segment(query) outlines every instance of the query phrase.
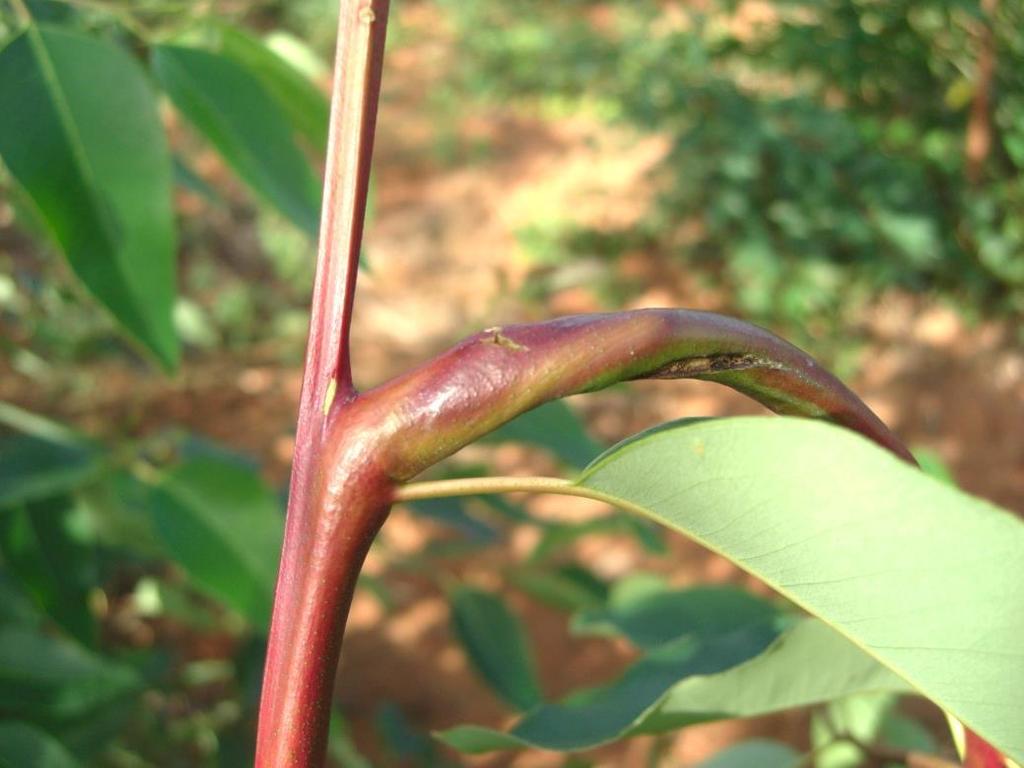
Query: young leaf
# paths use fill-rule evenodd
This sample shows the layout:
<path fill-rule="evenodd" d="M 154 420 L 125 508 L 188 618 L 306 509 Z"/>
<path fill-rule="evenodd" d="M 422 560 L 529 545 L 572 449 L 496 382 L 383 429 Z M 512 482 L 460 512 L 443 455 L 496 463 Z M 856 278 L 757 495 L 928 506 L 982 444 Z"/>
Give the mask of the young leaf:
<path fill-rule="evenodd" d="M 55 739 L 44 731 L 26 723 L 18 721 L 0 722 L 0 768 L 76 768 L 79 764 L 71 754 Z"/>
<path fill-rule="evenodd" d="M 212 52 L 181 46 L 162 45 L 154 48 L 152 58 L 154 72 L 178 109 L 220 152 L 228 163 L 248 185 L 311 237 L 316 237 L 319 224 L 320 195 L 317 181 L 308 162 L 295 143 L 287 116 L 258 78 L 233 60 Z"/>
<path fill-rule="evenodd" d="M 789 419 L 739 418 L 658 429 L 621 444 L 594 463 L 579 479 L 578 486 L 613 503 L 649 516 L 719 552 L 822 619 L 1015 760 L 1024 759 L 1024 647 L 1024 596 L 1020 574 L 1024 569 L 1024 525 L 1011 514 L 936 481 L 851 432 L 818 422 Z"/>
<path fill-rule="evenodd" d="M 232 462 L 211 457 L 191 460 L 174 469 L 151 494 L 149 507 L 157 533 L 170 555 L 185 569 L 196 584 L 240 613 L 258 631 L 265 631 L 269 619 L 276 572 L 276 560 L 280 551 L 283 519 L 277 500 L 256 475 Z"/>
<path fill-rule="evenodd" d="M 543 697 L 528 648 L 527 639 L 519 622 L 497 595 L 463 586 L 455 591 L 451 599 L 452 621 L 454 631 L 467 653 L 474 667 L 500 697 L 516 709 L 527 710 L 541 702 Z"/>
<path fill-rule="evenodd" d="M 77 276 L 94 296 L 107 307 L 122 327 L 152 352 L 169 371 L 177 367 L 180 346 L 172 328 L 172 308 L 175 292 L 175 239 L 171 195 L 171 161 L 154 98 L 142 70 L 123 50 L 96 37 L 31 25 L 0 51 L 0 102 L 9 108 L 0 124 L 0 154 L 14 178 L 28 193 Z"/>

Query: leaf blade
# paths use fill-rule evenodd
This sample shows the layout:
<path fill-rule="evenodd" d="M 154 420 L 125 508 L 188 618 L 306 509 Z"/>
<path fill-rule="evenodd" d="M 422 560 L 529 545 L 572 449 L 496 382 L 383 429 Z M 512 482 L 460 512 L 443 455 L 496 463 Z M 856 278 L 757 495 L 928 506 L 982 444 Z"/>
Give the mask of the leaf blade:
<path fill-rule="evenodd" d="M 229 460 L 206 457 L 188 461 L 172 470 L 149 495 L 148 506 L 158 535 L 169 554 L 185 569 L 196 584 L 240 613 L 258 631 L 265 631 L 269 622 L 276 570 L 283 532 L 283 518 L 274 494 L 250 471 Z"/>
<path fill-rule="evenodd" d="M 249 186 L 310 236 L 315 237 L 319 227 L 320 192 L 318 183 L 309 164 L 295 143 L 287 117 L 256 76 L 230 58 L 202 49 L 173 45 L 161 45 L 154 48 L 152 56 L 153 71 L 178 109 L 218 150 L 227 162 Z"/>
<path fill-rule="evenodd" d="M 1018 641 L 1024 633 L 1024 587 L 1016 577 L 1024 566 L 1024 526 L 1006 512 L 928 478 L 857 435 L 823 423 L 802 420 L 743 418 L 693 424 L 649 433 L 612 450 L 583 473 L 579 484 L 613 502 L 650 516 L 719 552 L 818 616 L 826 617 L 839 631 L 1018 761 L 1024 756 L 1024 653 Z M 721 520 L 721 509 L 731 510 L 730 519 Z"/>
<path fill-rule="evenodd" d="M 167 370 L 175 369 L 181 352 L 171 321 L 174 297 L 175 239 L 171 194 L 171 162 L 152 93 L 139 67 L 124 51 L 106 42 L 67 31 L 31 25 L 0 51 L 0 101 L 20 107 L 0 124 L 0 155 L 16 180 L 32 200 L 76 275 L 129 335 L 151 351 Z"/>

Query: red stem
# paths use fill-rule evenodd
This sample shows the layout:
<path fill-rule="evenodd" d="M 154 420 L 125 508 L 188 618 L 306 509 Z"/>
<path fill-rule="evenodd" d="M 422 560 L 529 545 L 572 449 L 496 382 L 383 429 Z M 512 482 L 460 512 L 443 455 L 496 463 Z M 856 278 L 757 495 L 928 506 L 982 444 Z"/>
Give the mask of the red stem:
<path fill-rule="evenodd" d="M 331 691 L 346 617 L 364 556 L 387 511 L 385 483 L 368 465 L 360 472 L 352 460 L 347 468 L 345 492 L 330 487 L 321 463 L 325 444 L 330 442 L 331 423 L 355 398 L 349 351 L 350 326 L 364 222 L 388 12 L 388 0 L 341 0 L 319 250 L 285 533 L 261 696 L 256 761 L 258 768 L 305 768 L 322 763 L 330 714 Z M 345 499 L 345 508 L 328 504 L 327 496 Z M 333 524 L 340 520 L 347 522 L 342 532 Z"/>

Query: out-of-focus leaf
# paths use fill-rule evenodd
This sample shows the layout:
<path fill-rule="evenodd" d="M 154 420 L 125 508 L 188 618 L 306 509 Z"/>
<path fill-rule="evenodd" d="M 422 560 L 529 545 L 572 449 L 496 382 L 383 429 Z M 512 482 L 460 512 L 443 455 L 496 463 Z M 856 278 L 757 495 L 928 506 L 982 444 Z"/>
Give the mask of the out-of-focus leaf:
<path fill-rule="evenodd" d="M 574 617 L 573 628 L 575 632 L 604 634 L 610 631 L 625 636 L 640 649 L 650 650 L 687 634 L 703 639 L 734 631 L 739 621 L 741 625 L 771 624 L 778 616 L 778 610 L 773 604 L 736 587 L 726 586 L 710 586 L 679 590 L 645 588 L 638 590 L 631 588 L 630 578 L 613 587 L 607 606 L 582 612 Z"/>
<path fill-rule="evenodd" d="M 898 709 L 899 698 L 896 694 L 874 692 L 861 694 L 829 703 L 827 707 L 812 714 L 811 736 L 816 768 L 858 768 L 865 763 L 866 756 L 859 747 L 844 736 L 852 736 L 861 744 L 884 744 L 892 748 L 927 753 L 935 751 L 935 741 L 924 727 L 900 713 Z"/>
<path fill-rule="evenodd" d="M 750 717 L 823 702 L 866 691 L 909 691 L 907 684 L 868 656 L 853 644 L 818 620 L 805 618 L 785 632 L 761 654 L 740 665 L 716 675 L 683 681 L 676 686 L 647 715 L 637 730 L 641 732 L 659 732 L 712 719 Z"/>
<path fill-rule="evenodd" d="M 220 28 L 220 50 L 225 56 L 241 65 L 258 78 L 263 86 L 287 115 L 294 131 L 303 137 L 321 157 L 326 152 L 329 116 L 329 103 L 323 92 L 303 74 L 259 40 L 241 29 L 225 25 Z"/>
<path fill-rule="evenodd" d="M 173 177 L 176 184 L 185 189 L 203 198 L 206 202 L 216 206 L 223 206 L 225 201 L 220 193 L 194 171 L 183 158 L 176 154 L 173 157 Z"/>
<path fill-rule="evenodd" d="M 1024 645 L 1024 590 L 1019 574 L 1024 568 L 1024 524 L 1011 514 L 935 480 L 854 433 L 822 422 L 787 418 L 740 418 L 663 427 L 620 444 L 588 468 L 577 483 L 599 498 L 649 516 L 724 555 L 823 620 L 1015 760 L 1024 759 Z"/>
<path fill-rule="evenodd" d="M 417 515 L 437 521 L 458 531 L 472 541 L 482 544 L 492 543 L 498 539 L 498 533 L 493 527 L 471 515 L 467 512 L 462 499 L 429 499 L 421 501 L 413 502 L 408 504 L 409 508 Z"/>
<path fill-rule="evenodd" d="M 524 567 L 509 573 L 510 580 L 520 589 L 536 599 L 563 610 L 575 611 L 597 607 L 604 604 L 608 596 L 608 585 L 590 571 L 576 564 L 563 565 L 553 569 L 528 564 Z"/>
<path fill-rule="evenodd" d="M 158 535 L 167 551 L 186 571 L 194 583 L 243 615 L 256 630 L 265 631 L 268 626 L 275 578 L 283 531 L 283 516 L 275 496 L 254 473 L 230 461 L 209 458 L 190 460 L 175 468 L 150 495 L 149 508 Z"/>
<path fill-rule="evenodd" d="M 27 435 L 0 436 L 0 509 L 8 508 L 34 500 L 43 499 L 73 490 L 95 478 L 102 469 L 102 457 L 98 450 L 85 443 L 58 443 Z"/>
<path fill-rule="evenodd" d="M 79 279 L 132 337 L 151 351 L 168 370 L 177 367 L 180 347 L 170 320 L 175 291 L 175 239 L 171 195 L 171 161 L 154 98 L 143 72 L 127 53 L 101 39 L 56 29 L 31 25 L 0 51 L 0 102 L 10 107 L 0 125 L 0 154 L 14 178 L 26 190 Z"/>
<path fill-rule="evenodd" d="M 39 607 L 78 640 L 86 645 L 92 645 L 96 638 L 96 624 L 88 603 L 89 594 L 98 581 L 98 568 L 91 528 L 84 509 L 66 497 L 56 497 L 33 503 L 0 518 L 0 551 L 9 570 L 16 575 Z"/>
<path fill-rule="evenodd" d="M 89 653 L 76 644 L 31 628 L 15 625 L 0 626 L 0 716 L 12 716 L 27 720 L 47 722 L 63 722 L 87 715 L 138 690 L 139 680 L 133 670 Z"/>
<path fill-rule="evenodd" d="M 507 734 L 471 725 L 455 728 L 438 735 L 443 741 L 459 751 L 473 753 L 529 746 L 549 750 L 572 751 L 589 748 L 624 736 L 636 727 L 650 708 L 678 681 L 692 675 L 711 675 L 734 666 L 764 649 L 775 636 L 774 628 L 763 624 L 737 630 L 714 638 L 710 643 L 692 636 L 686 636 L 661 646 L 630 666 L 618 680 L 606 686 L 578 693 L 558 704 L 542 704 L 533 708 Z"/>
<path fill-rule="evenodd" d="M 218 150 L 243 180 L 305 232 L 315 237 L 319 223 L 319 186 L 308 162 L 294 141 L 288 117 L 257 77 L 235 61 L 213 52 L 181 46 L 162 45 L 154 48 L 152 58 L 154 72 L 178 109 Z"/>
<path fill-rule="evenodd" d="M 335 710 L 331 716 L 328 743 L 328 755 L 342 768 L 372 768 L 372 764 L 359 752 L 353 740 L 346 722 Z"/>
<path fill-rule="evenodd" d="M 526 636 L 518 620 L 509 610 L 499 596 L 473 588 L 461 587 L 454 592 L 451 599 L 452 623 L 455 634 L 463 646 L 475 669 L 502 699 L 517 709 L 526 710 L 541 702 L 543 697 L 536 675 Z"/>
<path fill-rule="evenodd" d="M 441 756 L 432 740 L 409 721 L 401 709 L 391 703 L 386 703 L 379 708 L 375 718 L 375 724 L 388 753 L 395 758 L 395 763 L 412 768 L 447 768 L 453 764 Z"/>
<path fill-rule="evenodd" d="M 757 716 L 818 703 L 865 691 L 907 691 L 905 683 L 828 627 L 815 619 L 801 620 L 771 643 L 771 625 L 760 624 L 700 643 L 687 635 L 667 644 L 635 664 L 619 682 L 588 696 L 534 709 L 507 733 L 468 725 L 445 731 L 439 737 L 458 750 L 471 753 L 527 747 L 570 750 L 587 748 L 628 735 L 665 732 L 708 721 Z"/>
<path fill-rule="evenodd" d="M 0 768 L 77 768 L 78 762 L 58 741 L 44 731 L 24 722 L 16 721 L 0 722 Z"/>
<path fill-rule="evenodd" d="M 658 530 L 647 521 L 619 512 L 614 513 L 577 523 L 553 523 L 544 527 L 544 531 L 539 541 L 530 554 L 530 560 L 537 561 L 545 559 L 570 546 L 580 539 L 590 535 L 603 534 L 627 534 L 633 537 L 647 553 L 662 554 L 666 551 L 664 543 Z"/>
<path fill-rule="evenodd" d="M 800 755 L 788 745 L 768 740 L 754 740 L 733 745 L 700 764 L 697 768 L 794 768 L 800 764 Z"/>
<path fill-rule="evenodd" d="M 589 436 L 578 416 L 563 401 L 557 400 L 543 405 L 520 416 L 484 437 L 484 442 L 519 442 L 537 446 L 546 449 L 568 466 L 580 469 L 602 452 L 603 447 Z"/>

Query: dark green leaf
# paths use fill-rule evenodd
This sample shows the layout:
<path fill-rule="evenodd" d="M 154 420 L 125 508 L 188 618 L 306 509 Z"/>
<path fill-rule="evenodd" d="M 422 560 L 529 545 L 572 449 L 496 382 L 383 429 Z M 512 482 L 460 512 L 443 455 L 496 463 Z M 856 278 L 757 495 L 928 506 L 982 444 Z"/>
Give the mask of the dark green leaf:
<path fill-rule="evenodd" d="M 304 75 L 259 40 L 243 30 L 225 25 L 220 28 L 220 50 L 227 57 L 245 68 L 257 78 L 286 114 L 294 131 L 303 137 L 320 157 L 326 153 L 329 116 L 329 103 L 323 92 Z"/>
<path fill-rule="evenodd" d="M 132 670 L 87 652 L 78 645 L 35 629 L 14 625 L 0 626 L 0 716 L 7 715 L 43 722 L 64 722 L 86 715 L 127 696 L 137 690 L 140 681 Z"/>
<path fill-rule="evenodd" d="M 685 635 L 701 638 L 715 637 L 746 625 L 771 624 L 779 614 L 777 608 L 770 603 L 736 587 L 726 586 L 711 586 L 680 590 L 645 586 L 640 589 L 631 588 L 634 579 L 628 579 L 614 586 L 607 606 L 583 612 L 574 618 L 573 629 L 578 632 L 606 632 L 610 629 L 625 636 L 640 649 L 650 650 Z"/>
<path fill-rule="evenodd" d="M 408 504 L 411 510 L 420 516 L 435 520 L 460 532 L 467 538 L 475 542 L 483 544 L 494 542 L 498 537 L 498 532 L 491 526 L 471 515 L 466 510 L 462 499 L 428 499 L 421 501 L 413 502 Z"/>
<path fill-rule="evenodd" d="M 32 596 L 39 607 L 79 641 L 91 646 L 96 641 L 96 622 L 89 608 L 89 596 L 98 581 L 97 557 L 90 524 L 84 509 L 65 496 L 33 503 L 0 518 L 0 548 L 7 568 L 19 578 L 25 590 Z"/>
<path fill-rule="evenodd" d="M 770 625 L 758 624 L 703 642 L 687 636 L 664 645 L 632 666 L 618 682 L 583 697 L 573 697 L 558 705 L 545 705 L 530 712 L 507 734 L 475 726 L 458 727 L 440 734 L 441 739 L 460 751 L 473 753 L 527 747 L 569 750 L 585 749 L 629 735 L 670 731 L 688 725 L 715 720 L 756 716 L 821 702 L 861 691 L 906 690 L 905 684 L 849 642 L 817 620 L 809 619 L 800 622 L 765 647 L 775 632 Z"/>
<path fill-rule="evenodd" d="M 584 466 L 602 451 L 603 447 L 588 435 L 579 417 L 563 401 L 557 400 L 543 405 L 518 417 L 488 435 L 484 442 L 521 442 L 545 448 L 569 467 L 579 468 Z"/>
<path fill-rule="evenodd" d="M 149 505 L 155 528 L 168 553 L 185 569 L 196 584 L 240 613 L 258 630 L 265 631 L 269 622 L 272 597 L 283 532 L 283 516 L 275 496 L 254 473 L 230 461 L 209 458 L 191 460 L 174 469 L 151 494 Z"/>
<path fill-rule="evenodd" d="M 574 611 L 596 607 L 604 604 L 608 596 L 608 585 L 590 571 L 578 565 L 570 564 L 551 569 L 531 564 L 510 573 L 510 579 L 517 587 L 536 599 L 560 609 Z"/>
<path fill-rule="evenodd" d="M 173 329 L 172 309 L 175 293 L 175 240 L 171 196 L 171 161 L 151 90 L 136 62 L 119 48 L 101 40 L 61 30 L 31 26 L 0 51 L 0 103 L 10 106 L 0 125 L 0 154 L 15 179 L 28 193 L 78 277 L 130 335 L 149 348 L 168 370 L 177 366 L 180 348 Z"/>
<path fill-rule="evenodd" d="M 156 75 L 180 111 L 220 152 L 228 163 L 246 183 L 309 235 L 315 237 L 319 223 L 319 186 L 308 162 L 295 143 L 287 116 L 256 76 L 234 61 L 216 53 L 187 47 L 164 45 L 154 48 L 152 59 Z"/>
<path fill-rule="evenodd" d="M 34 500 L 47 498 L 72 490 L 94 479 L 102 468 L 101 456 L 95 449 L 84 443 L 57 443 L 27 435 L 0 437 L 0 510 Z"/>
<path fill-rule="evenodd" d="M 55 739 L 44 731 L 26 723 L 15 721 L 0 722 L 0 768 L 76 768 L 79 764 L 70 753 Z"/>
<path fill-rule="evenodd" d="M 475 669 L 501 698 L 517 709 L 526 710 L 539 703 L 543 697 L 535 673 L 525 634 L 519 622 L 497 595 L 464 586 L 455 591 L 451 598 L 452 621 L 454 632 L 466 651 Z"/>

